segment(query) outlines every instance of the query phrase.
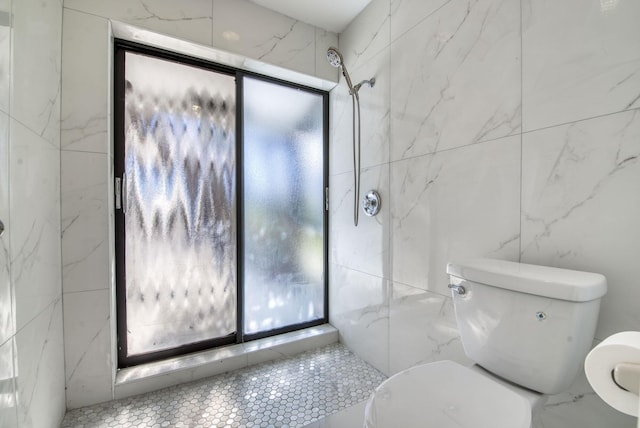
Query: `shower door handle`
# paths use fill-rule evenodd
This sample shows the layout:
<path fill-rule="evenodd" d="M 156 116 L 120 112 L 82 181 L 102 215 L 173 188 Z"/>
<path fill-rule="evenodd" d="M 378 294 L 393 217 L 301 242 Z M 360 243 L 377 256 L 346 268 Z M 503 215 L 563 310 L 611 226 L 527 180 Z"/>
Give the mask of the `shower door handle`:
<path fill-rule="evenodd" d="M 128 205 L 128 195 L 127 180 L 126 173 L 123 173 L 122 178 L 122 208 L 123 214 L 125 214 L 126 216 Z"/>
<path fill-rule="evenodd" d="M 3 235 L 5 228 L 4 224 L 0 219 L 0 238 Z"/>
<path fill-rule="evenodd" d="M 118 177 L 115 177 L 114 189 L 115 197 L 115 209 L 121 209 L 124 215 L 127 211 L 127 187 L 126 174 L 123 173 L 122 178 Z"/>

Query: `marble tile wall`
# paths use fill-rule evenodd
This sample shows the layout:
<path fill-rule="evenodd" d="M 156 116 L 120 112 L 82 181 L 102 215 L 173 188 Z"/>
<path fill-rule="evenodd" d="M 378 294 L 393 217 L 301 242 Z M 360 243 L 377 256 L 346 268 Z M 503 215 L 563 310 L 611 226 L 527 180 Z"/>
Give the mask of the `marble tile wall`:
<path fill-rule="evenodd" d="M 63 354 L 60 228 L 60 75 L 62 16 L 62 3 L 57 0 L 1 0 L 0 6 L 0 219 L 6 228 L 0 239 L 0 392 L 3 398 L 0 407 L 0 427 L 58 427 L 65 411 L 64 358 Z"/>
<path fill-rule="evenodd" d="M 344 80 L 331 93 L 331 246 L 330 320 L 339 328 L 341 341 L 387 375 L 419 363 L 447 359 L 468 363 L 460 344 L 445 274 L 446 261 L 469 257 L 482 256 L 601 272 L 607 276 L 610 290 L 603 301 L 596 339 L 600 340 L 617 331 L 640 329 L 637 256 L 640 252 L 640 194 L 637 189 L 640 178 L 640 27 L 634 24 L 640 17 L 640 5 L 632 1 L 580 1 L 480 0 L 468 2 L 437 0 L 374 0 L 339 37 L 339 46 L 354 80 L 378 75 L 386 84 L 359 92 L 362 102 L 371 105 L 363 114 L 363 193 L 376 186 L 383 195 L 383 213 L 375 218 L 361 217 L 357 230 L 352 224 L 351 103 Z M 551 398 L 534 423 L 536 427 L 635 426 L 635 421 L 609 408 L 593 393 L 582 374 L 568 391 Z"/>
<path fill-rule="evenodd" d="M 12 8 L 11 1 L 3 0 L 0 4 L 0 69 L 2 73 L 0 77 L 0 221 L 4 230 L 0 235 L 0 395 L 7 398 L 0 407 L 0 426 L 17 427 L 17 402 L 15 378 L 15 301 L 13 297 L 14 289 L 11 282 L 11 264 L 10 241 L 11 230 L 9 201 L 10 197 L 9 169 L 10 161 L 10 125 L 11 55 L 11 18 Z"/>
<path fill-rule="evenodd" d="M 111 400 L 115 395 L 115 322 L 113 318 L 112 262 L 113 240 L 111 230 L 109 180 L 113 157 L 108 132 L 111 120 L 109 109 L 109 54 L 108 21 L 112 19 L 178 38 L 236 53 L 265 62 L 333 81 L 337 80 L 337 69 L 330 67 L 325 58 L 326 48 L 337 43 L 337 35 L 275 13 L 245 0 L 190 0 L 179 2 L 165 0 L 152 2 L 123 0 L 105 2 L 100 0 L 65 0 L 63 12 L 61 132 L 61 215 L 66 381 L 66 403 L 69 409 Z"/>

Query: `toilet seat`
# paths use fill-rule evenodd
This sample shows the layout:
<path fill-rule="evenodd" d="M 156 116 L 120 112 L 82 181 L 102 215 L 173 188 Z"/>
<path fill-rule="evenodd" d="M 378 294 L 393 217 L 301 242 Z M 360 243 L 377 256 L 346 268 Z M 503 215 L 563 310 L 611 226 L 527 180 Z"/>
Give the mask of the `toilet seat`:
<path fill-rule="evenodd" d="M 439 361 L 410 368 L 394 375 L 378 386 L 367 403 L 365 414 L 365 428 L 387 428 L 391 427 L 418 428 L 531 428 L 531 407 L 527 400 L 515 392 L 460 364 L 450 361 Z"/>

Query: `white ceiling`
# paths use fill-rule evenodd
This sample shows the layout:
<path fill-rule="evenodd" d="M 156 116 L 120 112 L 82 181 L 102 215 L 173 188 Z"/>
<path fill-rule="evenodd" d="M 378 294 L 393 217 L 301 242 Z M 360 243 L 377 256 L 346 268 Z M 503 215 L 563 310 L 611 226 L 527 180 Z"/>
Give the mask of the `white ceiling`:
<path fill-rule="evenodd" d="M 300 21 L 337 33 L 341 33 L 356 16 L 369 4 L 371 0 L 251 0 L 252 2 Z"/>

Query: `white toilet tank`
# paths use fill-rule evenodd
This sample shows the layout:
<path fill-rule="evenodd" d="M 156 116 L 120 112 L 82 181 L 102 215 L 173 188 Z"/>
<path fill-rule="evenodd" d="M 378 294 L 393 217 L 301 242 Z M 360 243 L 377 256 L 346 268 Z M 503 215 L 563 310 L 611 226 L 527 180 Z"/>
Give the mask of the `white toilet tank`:
<path fill-rule="evenodd" d="M 606 278 L 599 274 L 489 259 L 476 259 L 461 263 L 448 263 L 447 270 L 451 282 L 456 318 L 466 355 L 489 371 L 514 383 L 542 393 L 553 394 L 566 390 L 574 379 L 592 345 L 598 316 L 601 297 L 606 293 Z"/>

